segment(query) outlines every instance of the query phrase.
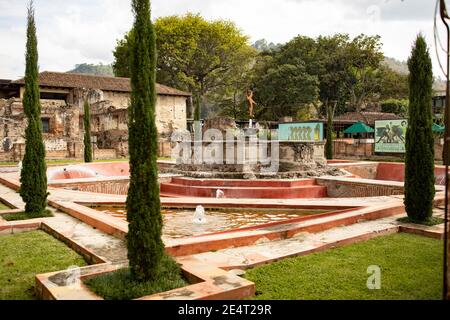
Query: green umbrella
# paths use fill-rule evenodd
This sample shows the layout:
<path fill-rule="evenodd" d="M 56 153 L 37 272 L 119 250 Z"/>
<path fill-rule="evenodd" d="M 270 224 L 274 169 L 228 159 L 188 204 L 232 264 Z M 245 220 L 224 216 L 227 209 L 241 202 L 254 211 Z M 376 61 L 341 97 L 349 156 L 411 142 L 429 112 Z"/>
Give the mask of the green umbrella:
<path fill-rule="evenodd" d="M 445 127 L 443 126 L 441 126 L 435 123 L 433 123 L 433 128 L 432 128 L 434 133 L 444 133 L 445 131 Z"/>
<path fill-rule="evenodd" d="M 345 134 L 349 134 L 368 133 L 373 133 L 375 132 L 374 129 L 364 123 L 360 121 L 358 122 L 349 128 L 344 131 Z"/>

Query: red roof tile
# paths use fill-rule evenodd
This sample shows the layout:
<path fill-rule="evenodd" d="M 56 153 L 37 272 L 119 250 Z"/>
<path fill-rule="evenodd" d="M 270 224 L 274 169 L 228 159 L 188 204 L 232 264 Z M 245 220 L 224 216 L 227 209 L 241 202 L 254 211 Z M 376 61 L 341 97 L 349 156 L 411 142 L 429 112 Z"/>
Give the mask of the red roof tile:
<path fill-rule="evenodd" d="M 131 92 L 130 78 L 123 78 L 107 76 L 102 76 L 86 74 L 52 72 L 44 71 L 39 74 L 39 82 L 40 86 L 47 87 L 68 88 L 72 89 L 76 88 L 97 89 L 106 91 L 125 92 Z M 161 95 L 178 96 L 182 96 L 189 97 L 191 94 L 160 84 L 156 85 L 157 94 Z M 25 82 L 23 78 L 13 82 L 11 82 L 17 84 L 24 84 Z"/>

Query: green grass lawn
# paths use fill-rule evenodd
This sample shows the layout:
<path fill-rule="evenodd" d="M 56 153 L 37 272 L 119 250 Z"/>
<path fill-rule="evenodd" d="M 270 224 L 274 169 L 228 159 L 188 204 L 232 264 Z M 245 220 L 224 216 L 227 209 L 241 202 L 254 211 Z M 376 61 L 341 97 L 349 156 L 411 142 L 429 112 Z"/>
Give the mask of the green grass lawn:
<path fill-rule="evenodd" d="M 34 279 L 35 275 L 44 273 L 57 271 L 66 269 L 72 266 L 85 266 L 86 264 L 83 258 L 64 244 L 42 231 L 34 231 L 20 234 L 4 236 L 0 236 L 0 300 L 31 300 L 36 299 L 34 292 Z"/>
<path fill-rule="evenodd" d="M 1 202 L 0 203 L 0 212 L 2 210 L 6 210 L 11 209 L 5 205 Z"/>
<path fill-rule="evenodd" d="M 247 271 L 246 278 L 256 283 L 257 295 L 254 299 L 297 300 L 400 300 L 437 300 L 442 298 L 443 258 L 443 245 L 442 241 L 406 234 L 397 234 L 379 238 L 345 247 L 333 249 L 323 252 L 286 260 Z M 374 265 L 381 266 L 381 290 L 368 290 L 367 281 L 370 275 L 367 271 L 368 267 Z"/>
<path fill-rule="evenodd" d="M 11 222 L 12 221 L 19 221 L 35 219 L 40 218 L 47 218 L 54 217 L 54 215 L 51 210 L 46 210 L 42 213 L 38 214 L 28 214 L 24 212 L 15 213 L 2 215 L 2 218 L 7 221 Z"/>

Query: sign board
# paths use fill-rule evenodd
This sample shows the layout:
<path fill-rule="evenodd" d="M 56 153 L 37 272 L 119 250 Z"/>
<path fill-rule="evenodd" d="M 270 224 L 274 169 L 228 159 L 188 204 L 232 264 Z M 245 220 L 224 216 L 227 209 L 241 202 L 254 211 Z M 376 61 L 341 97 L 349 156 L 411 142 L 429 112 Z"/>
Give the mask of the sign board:
<path fill-rule="evenodd" d="M 408 126 L 408 122 L 405 118 L 404 120 L 395 120 L 375 121 L 375 153 L 405 153 L 405 147 L 406 133 Z"/>
<path fill-rule="evenodd" d="M 279 129 L 278 136 L 280 141 L 288 141 L 311 142 L 322 142 L 324 139 L 324 128 L 323 123 L 319 123 L 287 123 L 279 125 Z"/>

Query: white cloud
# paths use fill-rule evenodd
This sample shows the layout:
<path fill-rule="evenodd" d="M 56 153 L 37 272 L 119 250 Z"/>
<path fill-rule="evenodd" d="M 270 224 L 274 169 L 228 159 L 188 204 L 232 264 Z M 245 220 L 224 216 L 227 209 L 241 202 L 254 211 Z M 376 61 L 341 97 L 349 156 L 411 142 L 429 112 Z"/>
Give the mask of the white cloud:
<path fill-rule="evenodd" d="M 328 35 L 340 32 L 356 35 L 362 33 L 381 35 L 386 55 L 402 60 L 407 60 L 414 39 L 420 30 L 426 35 L 431 47 L 433 42 L 433 19 L 434 1 L 422 0 L 240 0 L 152 0 L 154 17 L 191 12 L 197 12 L 209 19 L 226 19 L 234 21 L 253 41 L 263 38 L 273 42 L 283 43 L 299 34 L 311 36 Z M 38 32 L 41 70 L 67 71 L 78 63 L 110 63 L 113 59 L 112 54 L 116 41 L 130 28 L 132 21 L 130 6 L 131 0 L 75 0 L 71 1 L 55 0 L 35 0 Z M 17 78 L 23 74 L 25 38 L 26 0 L 0 0 L 0 41 L 2 48 L 0 55 L 0 78 Z M 431 52 L 434 59 L 434 48 Z M 436 73 L 438 68 L 435 60 Z"/>

